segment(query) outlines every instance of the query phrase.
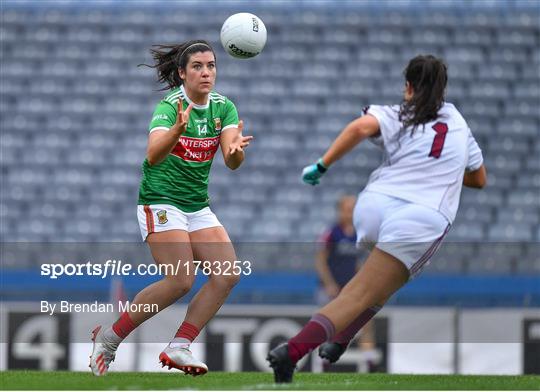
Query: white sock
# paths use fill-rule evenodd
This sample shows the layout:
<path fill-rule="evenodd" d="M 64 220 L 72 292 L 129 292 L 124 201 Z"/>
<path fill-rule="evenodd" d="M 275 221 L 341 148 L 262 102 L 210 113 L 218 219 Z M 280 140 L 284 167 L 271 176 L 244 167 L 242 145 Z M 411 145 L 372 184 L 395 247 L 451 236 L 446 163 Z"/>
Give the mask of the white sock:
<path fill-rule="evenodd" d="M 191 343 L 192 342 L 185 338 L 178 338 L 176 337 L 172 339 L 168 346 L 171 348 L 185 348 L 189 349 Z"/>
<path fill-rule="evenodd" d="M 117 346 L 118 345 L 123 341 L 123 338 L 119 337 L 114 331 L 111 326 L 110 326 L 103 331 L 103 336 L 105 340 L 109 343 Z"/>

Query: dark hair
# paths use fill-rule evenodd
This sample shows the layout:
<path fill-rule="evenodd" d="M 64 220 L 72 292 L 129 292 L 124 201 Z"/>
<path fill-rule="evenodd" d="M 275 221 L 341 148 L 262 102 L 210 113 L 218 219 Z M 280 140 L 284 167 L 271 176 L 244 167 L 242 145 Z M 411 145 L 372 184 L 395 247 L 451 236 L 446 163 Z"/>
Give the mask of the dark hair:
<path fill-rule="evenodd" d="M 155 62 L 155 65 L 142 64 L 138 64 L 156 69 L 158 76 L 158 82 L 168 84 L 163 90 L 176 88 L 182 85 L 184 81 L 179 77 L 178 69 L 185 69 L 192 53 L 211 51 L 216 59 L 215 52 L 207 41 L 201 40 L 192 40 L 176 45 L 153 45 L 150 51 Z"/>
<path fill-rule="evenodd" d="M 405 79 L 412 86 L 414 93 L 411 99 L 402 103 L 399 112 L 399 118 L 405 128 L 412 126 L 413 133 L 417 126 L 435 120 L 438 112 L 443 105 L 445 90 L 447 83 L 447 66 L 442 60 L 431 55 L 419 55 L 410 60 L 404 72 Z"/>

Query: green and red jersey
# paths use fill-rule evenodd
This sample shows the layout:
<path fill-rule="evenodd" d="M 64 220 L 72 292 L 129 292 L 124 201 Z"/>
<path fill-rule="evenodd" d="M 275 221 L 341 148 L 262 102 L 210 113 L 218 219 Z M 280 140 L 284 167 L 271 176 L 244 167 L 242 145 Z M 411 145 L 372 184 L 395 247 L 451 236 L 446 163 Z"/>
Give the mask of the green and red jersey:
<path fill-rule="evenodd" d="M 238 115 L 235 105 L 227 98 L 215 92 L 211 92 L 206 105 L 193 105 L 186 131 L 168 156 L 161 163 L 151 166 L 146 158 L 143 163 L 143 175 L 139 191 L 139 198 L 138 203 L 143 205 L 160 204 L 170 204 L 186 212 L 195 212 L 209 205 L 208 188 L 209 173 L 213 159 L 219 147 L 221 132 L 228 128 L 238 127 Z M 170 91 L 157 106 L 149 126 L 149 132 L 169 129 L 176 123 L 178 99 L 182 99 L 184 111 L 191 102 L 182 86 Z"/>

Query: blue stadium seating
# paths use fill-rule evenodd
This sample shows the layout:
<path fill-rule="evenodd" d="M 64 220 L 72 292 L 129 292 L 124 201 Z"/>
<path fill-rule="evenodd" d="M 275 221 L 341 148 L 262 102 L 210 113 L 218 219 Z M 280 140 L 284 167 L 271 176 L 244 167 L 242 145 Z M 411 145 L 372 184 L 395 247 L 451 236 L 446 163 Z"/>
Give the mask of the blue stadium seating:
<path fill-rule="evenodd" d="M 427 1 L 423 7 L 396 9 L 386 1 L 371 1 L 366 9 L 345 0 L 341 10 L 328 2 L 288 9 L 279 6 L 258 4 L 257 12 L 266 24 L 270 35 L 265 51 L 256 59 L 241 62 L 225 55 L 218 42 L 218 29 L 233 9 L 223 5 L 199 19 L 201 5 L 179 9 L 131 4 L 130 8 L 108 4 L 86 8 L 76 1 L 49 8 L 11 5 L 2 9 L 1 42 L 2 99 L 0 103 L 2 194 L 0 205 L 0 231 L 3 241 L 140 241 L 136 217 L 137 189 L 146 147 L 146 130 L 153 108 L 163 93 L 156 90 L 154 70 L 136 65 L 152 62 L 148 51 L 151 44 L 177 42 L 196 37 L 207 38 L 216 48 L 218 59 L 218 90 L 235 101 L 248 133 L 255 136 L 243 167 L 234 173 L 226 169 L 218 153 L 212 170 L 210 190 L 213 208 L 235 241 L 282 242 L 313 242 L 334 217 L 334 204 L 340 194 L 360 192 L 371 171 L 380 163 L 380 155 L 374 145 L 363 145 L 329 173 L 320 187 L 311 188 L 299 183 L 300 168 L 316 159 L 347 122 L 359 115 L 364 105 L 398 103 L 403 88 L 402 69 L 414 54 L 430 52 L 444 57 L 449 65 L 448 97 L 463 113 L 483 150 L 490 182 L 484 191 L 465 190 L 455 226 L 448 235 L 449 247 L 443 247 L 428 270 L 434 273 L 535 273 L 539 272 L 540 210 L 540 73 L 540 30 L 535 6 L 511 2 L 479 1 L 471 9 L 467 2 Z M 312 269 L 312 259 L 288 264 L 280 259 L 275 266 Z M 522 244 L 505 250 L 505 241 Z M 502 244 L 494 249 L 489 240 Z"/>

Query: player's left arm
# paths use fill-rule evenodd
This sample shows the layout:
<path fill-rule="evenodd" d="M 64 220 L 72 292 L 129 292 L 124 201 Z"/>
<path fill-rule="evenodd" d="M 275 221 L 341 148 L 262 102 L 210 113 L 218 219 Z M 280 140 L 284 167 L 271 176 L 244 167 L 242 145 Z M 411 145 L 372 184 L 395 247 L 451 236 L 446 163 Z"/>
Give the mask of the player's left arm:
<path fill-rule="evenodd" d="M 243 130 L 243 121 L 240 120 L 237 127 L 228 128 L 221 133 L 220 140 L 220 145 L 226 166 L 232 170 L 236 169 L 241 165 L 244 160 L 244 150 L 253 138 L 253 136 L 243 136 L 242 132 Z"/>
<path fill-rule="evenodd" d="M 362 141 L 367 138 L 377 135 L 380 131 L 379 121 L 372 115 L 368 114 L 358 118 L 347 125 L 341 133 L 332 144 L 322 158 L 322 165 L 327 168 L 340 159 Z"/>
<path fill-rule="evenodd" d="M 464 175 L 463 181 L 463 185 L 467 187 L 481 189 L 486 185 L 487 181 L 487 175 L 486 170 L 484 165 L 482 164 L 480 168 L 476 170 L 472 171 L 466 171 Z"/>
<path fill-rule="evenodd" d="M 482 189 L 487 184 L 487 176 L 485 167 L 483 163 L 483 156 L 481 150 L 470 129 L 468 129 L 468 159 L 463 180 L 463 186 Z"/>

